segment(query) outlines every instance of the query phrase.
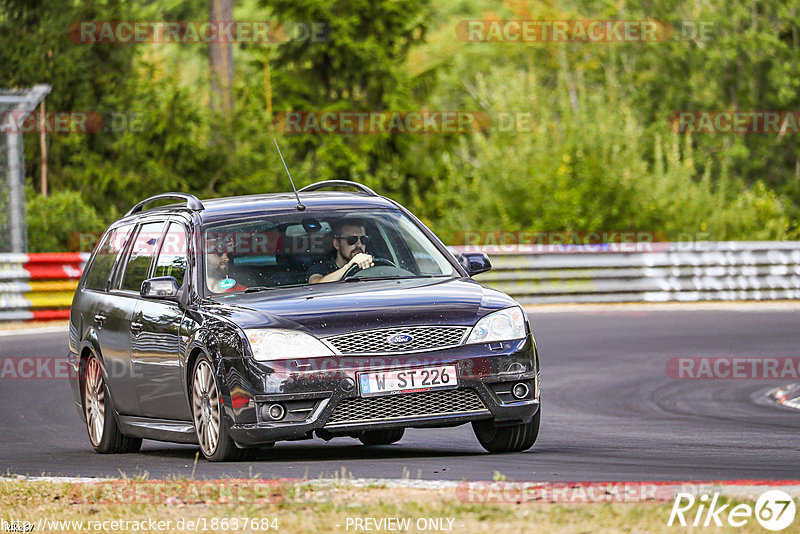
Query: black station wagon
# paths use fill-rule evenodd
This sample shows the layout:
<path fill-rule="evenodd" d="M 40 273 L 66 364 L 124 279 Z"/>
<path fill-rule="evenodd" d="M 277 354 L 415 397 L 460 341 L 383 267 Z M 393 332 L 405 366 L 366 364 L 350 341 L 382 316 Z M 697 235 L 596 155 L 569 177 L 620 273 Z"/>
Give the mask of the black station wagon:
<path fill-rule="evenodd" d="M 536 345 L 527 315 L 515 300 L 470 278 L 492 267 L 484 254 L 453 254 L 423 223 L 397 203 L 355 182 L 325 181 L 288 193 L 204 200 L 182 193 L 161 194 L 139 203 L 104 233 L 84 271 L 71 307 L 69 360 L 74 371 L 71 387 L 79 415 L 85 421 L 93 448 L 100 453 L 136 452 L 144 439 L 198 444 L 205 458 L 214 461 L 243 458 L 247 450 L 270 446 L 277 441 L 352 436 L 366 445 L 385 445 L 401 440 L 405 428 L 450 427 L 470 422 L 481 445 L 490 452 L 523 451 L 534 445 L 540 426 L 540 375 Z M 146 205 L 165 202 L 169 205 L 144 209 Z"/>

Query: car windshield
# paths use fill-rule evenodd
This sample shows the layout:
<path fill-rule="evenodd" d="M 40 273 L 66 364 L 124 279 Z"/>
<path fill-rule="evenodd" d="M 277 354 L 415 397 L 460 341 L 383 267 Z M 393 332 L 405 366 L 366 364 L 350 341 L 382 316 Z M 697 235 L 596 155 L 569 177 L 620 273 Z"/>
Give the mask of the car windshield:
<path fill-rule="evenodd" d="M 413 221 L 399 210 L 361 210 L 345 212 L 333 210 L 308 211 L 236 220 L 204 227 L 206 289 L 213 294 L 263 290 L 322 282 L 349 282 L 378 279 L 451 277 L 458 275 L 452 264 Z"/>

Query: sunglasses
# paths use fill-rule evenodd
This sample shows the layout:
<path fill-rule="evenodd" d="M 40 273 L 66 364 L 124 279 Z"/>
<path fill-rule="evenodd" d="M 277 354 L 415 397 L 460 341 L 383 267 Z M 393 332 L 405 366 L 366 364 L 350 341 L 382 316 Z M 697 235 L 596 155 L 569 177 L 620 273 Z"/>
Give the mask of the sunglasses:
<path fill-rule="evenodd" d="M 213 254 L 221 258 L 224 255 L 233 256 L 233 247 L 234 243 L 232 239 L 228 238 L 222 243 L 216 240 L 208 240 L 206 243 L 206 249 L 208 254 Z"/>
<path fill-rule="evenodd" d="M 219 247 L 216 245 L 212 245 L 207 247 L 207 254 L 211 255 L 215 255 L 221 257 L 226 254 L 231 255 L 230 251 Z"/>
<path fill-rule="evenodd" d="M 363 245 L 367 245 L 370 241 L 370 237 L 366 235 L 358 236 L 350 235 L 352 236 L 338 236 L 339 240 L 340 239 L 346 240 L 347 244 L 352 246 L 356 244 L 359 240 Z"/>

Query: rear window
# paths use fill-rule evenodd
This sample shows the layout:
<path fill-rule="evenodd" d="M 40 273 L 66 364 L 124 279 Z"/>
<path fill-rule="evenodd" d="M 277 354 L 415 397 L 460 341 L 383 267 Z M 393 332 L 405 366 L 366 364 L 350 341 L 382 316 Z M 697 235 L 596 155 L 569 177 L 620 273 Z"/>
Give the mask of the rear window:
<path fill-rule="evenodd" d="M 126 244 L 133 225 L 125 225 L 114 229 L 107 233 L 103 241 L 96 251 L 86 276 L 84 287 L 88 289 L 103 291 L 107 290 L 108 283 L 114 265 L 117 261 Z"/>

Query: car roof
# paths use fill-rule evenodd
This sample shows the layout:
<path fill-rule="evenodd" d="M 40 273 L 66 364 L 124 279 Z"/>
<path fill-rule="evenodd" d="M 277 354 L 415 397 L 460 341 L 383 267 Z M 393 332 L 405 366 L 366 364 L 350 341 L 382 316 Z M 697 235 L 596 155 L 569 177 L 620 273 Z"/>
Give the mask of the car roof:
<path fill-rule="evenodd" d="M 204 209 L 197 212 L 203 223 L 210 223 L 261 214 L 297 211 L 297 199 L 293 193 L 275 193 L 271 194 L 252 195 L 203 200 Z M 397 204 L 391 200 L 380 196 L 370 196 L 358 193 L 329 191 L 300 193 L 300 199 L 307 213 L 319 210 L 355 210 L 369 208 L 384 208 L 397 209 Z"/>
<path fill-rule="evenodd" d="M 147 217 L 172 213 L 196 213 L 204 225 L 262 214 L 271 214 L 297 211 L 297 198 L 293 192 L 287 193 L 272 193 L 227 197 L 202 200 L 203 209 L 193 210 L 185 204 L 171 204 L 136 212 L 120 219 L 115 224 Z M 311 192 L 300 192 L 300 199 L 307 213 L 319 210 L 355 210 L 372 208 L 377 209 L 398 209 L 398 204 L 388 198 L 360 193 L 333 191 L 315 191 Z"/>

